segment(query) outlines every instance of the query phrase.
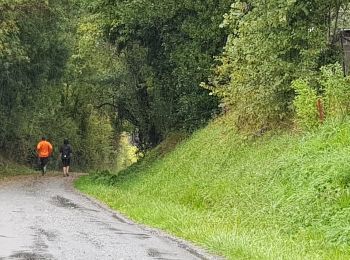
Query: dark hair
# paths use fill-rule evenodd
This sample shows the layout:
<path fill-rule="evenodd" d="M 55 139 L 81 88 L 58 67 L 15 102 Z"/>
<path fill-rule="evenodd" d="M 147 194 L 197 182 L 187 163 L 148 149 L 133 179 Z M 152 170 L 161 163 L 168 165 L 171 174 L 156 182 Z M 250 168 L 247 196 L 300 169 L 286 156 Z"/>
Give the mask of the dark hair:
<path fill-rule="evenodd" d="M 64 139 L 64 144 L 69 144 L 69 142 L 67 138 Z"/>
<path fill-rule="evenodd" d="M 46 141 L 44 140 L 48 139 L 44 136 L 42 136 L 42 141 Z"/>

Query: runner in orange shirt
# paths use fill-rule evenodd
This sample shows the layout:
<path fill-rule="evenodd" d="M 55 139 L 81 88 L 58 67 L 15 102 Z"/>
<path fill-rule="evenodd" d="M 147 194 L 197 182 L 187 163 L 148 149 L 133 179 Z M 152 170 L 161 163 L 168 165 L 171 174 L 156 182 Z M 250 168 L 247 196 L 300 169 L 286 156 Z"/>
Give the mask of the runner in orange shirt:
<path fill-rule="evenodd" d="M 37 152 L 40 162 L 40 166 L 42 171 L 42 175 L 44 175 L 46 172 L 47 165 L 49 161 L 49 158 L 52 154 L 53 148 L 50 142 L 47 141 L 45 137 L 42 137 L 42 140 L 38 143 L 37 148 Z"/>

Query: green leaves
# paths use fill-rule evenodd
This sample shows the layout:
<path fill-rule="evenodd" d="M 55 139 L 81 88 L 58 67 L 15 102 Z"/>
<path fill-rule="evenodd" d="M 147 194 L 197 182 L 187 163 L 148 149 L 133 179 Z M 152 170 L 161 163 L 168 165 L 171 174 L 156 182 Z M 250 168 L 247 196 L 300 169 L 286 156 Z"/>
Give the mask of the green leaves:
<path fill-rule="evenodd" d="M 349 114 L 350 110 L 350 76 L 344 77 L 342 68 L 340 64 L 331 64 L 321 68 L 321 82 L 324 92 L 325 102 L 326 116 L 331 119 L 338 118 L 343 119 Z"/>
<path fill-rule="evenodd" d="M 338 63 L 325 66 L 320 69 L 321 73 L 307 79 L 300 79 L 293 81 L 292 86 L 296 93 L 296 96 L 293 102 L 296 112 L 296 120 L 299 126 L 300 127 L 306 130 L 310 130 L 314 129 L 318 126 L 325 120 L 342 120 L 346 118 L 350 110 L 350 76 L 344 77 L 342 67 Z"/>
<path fill-rule="evenodd" d="M 231 7 L 230 12 L 226 14 L 222 26 L 228 29 L 230 33 L 224 52 L 219 58 L 220 65 L 214 71 L 215 75 L 206 87 L 223 99 L 226 104 L 230 106 L 236 115 L 236 124 L 239 128 L 251 131 L 268 126 L 274 127 L 279 126 L 281 122 L 288 121 L 293 115 L 291 103 L 294 97 L 294 92 L 291 86 L 292 81 L 300 77 L 317 73 L 320 67 L 339 58 L 337 47 L 329 44 L 327 36 L 331 27 L 335 25 L 334 17 L 329 15 L 339 11 L 339 3 L 320 0 L 306 2 L 295 0 L 288 1 L 274 0 L 265 1 L 259 0 L 247 1 L 236 1 Z M 341 2 L 345 6 L 349 1 Z"/>
<path fill-rule="evenodd" d="M 7 157 L 22 162 L 35 162 L 33 148 L 37 141 L 43 134 L 48 136 L 56 148 L 61 145 L 64 138 L 69 138 L 75 150 L 75 167 L 92 167 L 113 162 L 113 124 L 106 114 L 98 112 L 93 108 L 94 100 L 98 97 L 97 93 L 102 92 L 82 80 L 91 81 L 95 78 L 91 75 L 105 75 L 109 62 L 101 62 L 102 58 L 108 60 L 108 54 L 98 49 L 102 34 L 98 22 L 86 20 L 82 21 L 77 34 L 75 34 L 75 27 L 79 17 L 73 17 L 76 11 L 70 1 L 38 1 L 31 0 L 15 1 L 0 1 L 0 117 L 1 121 L 0 130 L 0 147 Z M 73 51 L 75 55 L 70 56 Z"/>
<path fill-rule="evenodd" d="M 306 130 L 311 130 L 320 125 L 321 122 L 318 114 L 317 107 L 317 102 L 318 98 L 316 90 L 311 87 L 308 81 L 299 79 L 293 82 L 292 86 L 296 93 L 296 96 L 293 102 L 296 110 L 296 117 L 298 125 L 302 128 Z"/>
<path fill-rule="evenodd" d="M 225 30 L 219 28 L 224 13 L 228 10 L 231 3 L 229 0 L 222 0 L 218 1 L 210 0 L 200 2 L 192 0 L 188 1 L 180 1 L 168 0 L 162 1 L 149 0 L 137 1 L 102 1 L 96 13 L 102 17 L 105 36 L 120 54 L 114 58 L 125 64 L 126 74 L 123 79 L 115 80 L 119 82 L 123 82 L 123 86 L 117 84 L 113 87 L 117 103 L 121 103 L 128 112 L 128 121 L 133 117 L 132 123 L 141 131 L 145 147 L 154 145 L 169 132 L 175 129 L 183 129 L 191 130 L 197 127 L 210 118 L 217 108 L 217 99 L 199 86 L 210 74 L 210 68 L 214 61 L 213 56 L 219 54 L 222 50 L 226 36 Z"/>

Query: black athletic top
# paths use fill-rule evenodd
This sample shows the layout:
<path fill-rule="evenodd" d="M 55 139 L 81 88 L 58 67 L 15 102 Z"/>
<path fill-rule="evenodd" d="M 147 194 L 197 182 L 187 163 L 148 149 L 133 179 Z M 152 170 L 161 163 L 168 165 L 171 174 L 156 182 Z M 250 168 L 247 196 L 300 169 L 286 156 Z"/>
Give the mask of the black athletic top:
<path fill-rule="evenodd" d="M 65 145 L 61 146 L 60 150 L 59 150 L 61 154 L 61 158 L 64 159 L 69 159 L 71 156 L 72 152 L 72 148 L 70 144 L 63 144 Z"/>

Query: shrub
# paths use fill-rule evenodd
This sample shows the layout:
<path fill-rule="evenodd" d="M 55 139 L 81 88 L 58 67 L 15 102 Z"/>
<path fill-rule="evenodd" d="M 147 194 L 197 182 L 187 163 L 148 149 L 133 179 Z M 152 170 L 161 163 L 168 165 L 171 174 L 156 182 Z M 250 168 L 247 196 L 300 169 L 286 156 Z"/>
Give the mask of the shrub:
<path fill-rule="evenodd" d="M 322 67 L 319 74 L 309 79 L 303 78 L 293 81 L 292 86 L 296 93 L 296 96 L 293 102 L 296 113 L 296 121 L 301 128 L 308 130 L 312 129 L 318 126 L 323 120 L 320 113 L 324 113 L 327 120 L 336 120 L 343 119 L 350 113 L 350 80 L 349 76 L 344 77 L 341 65 L 339 63 L 335 63 Z M 319 86 L 319 93 L 318 95 L 317 86 Z"/>
<path fill-rule="evenodd" d="M 295 91 L 297 95 L 295 98 L 293 103 L 296 111 L 296 120 L 298 124 L 301 128 L 309 130 L 314 128 L 318 126 L 320 122 L 318 117 L 316 104 L 318 99 L 316 90 L 311 87 L 308 81 L 300 79 L 293 81 L 292 86 Z"/>
<path fill-rule="evenodd" d="M 328 118 L 343 118 L 349 113 L 350 109 L 350 84 L 349 77 L 344 77 L 341 65 L 338 63 L 334 64 L 328 65 L 321 68 L 321 77 L 320 81 L 324 89 L 324 96 L 326 113 Z"/>

